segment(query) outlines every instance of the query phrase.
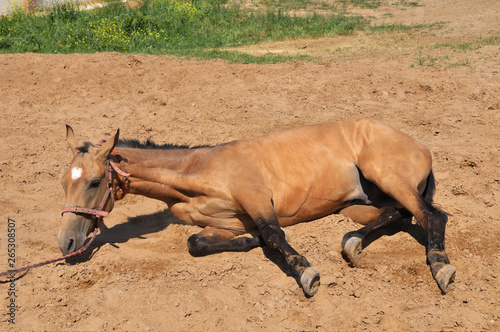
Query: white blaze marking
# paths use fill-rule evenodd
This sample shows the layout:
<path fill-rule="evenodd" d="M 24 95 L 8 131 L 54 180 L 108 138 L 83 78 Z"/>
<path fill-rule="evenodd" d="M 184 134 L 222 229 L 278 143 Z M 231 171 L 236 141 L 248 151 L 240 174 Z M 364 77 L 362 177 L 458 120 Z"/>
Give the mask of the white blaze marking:
<path fill-rule="evenodd" d="M 82 172 L 82 168 L 74 167 L 75 168 L 72 168 L 71 173 L 71 177 L 74 181 L 75 180 L 81 177 Z"/>

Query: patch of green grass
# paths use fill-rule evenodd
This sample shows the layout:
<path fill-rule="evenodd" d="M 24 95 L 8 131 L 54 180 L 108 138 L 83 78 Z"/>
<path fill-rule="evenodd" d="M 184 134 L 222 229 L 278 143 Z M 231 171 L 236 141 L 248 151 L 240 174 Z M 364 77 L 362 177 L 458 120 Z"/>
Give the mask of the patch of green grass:
<path fill-rule="evenodd" d="M 424 56 L 420 53 L 414 58 L 414 62 L 411 65 L 412 69 L 414 67 L 426 67 L 435 66 L 438 60 L 438 58 L 437 57 L 433 57 L 429 55 Z"/>
<path fill-rule="evenodd" d="M 319 0 L 260 0 L 260 4 L 265 6 L 269 8 L 273 7 L 275 8 L 279 8 L 283 10 L 296 10 L 301 9 L 312 8 L 333 9 L 335 4 L 329 4 L 323 1 Z"/>
<path fill-rule="evenodd" d="M 438 56 L 423 55 L 421 50 L 415 57 L 411 67 L 432 67 L 436 66 L 445 67 L 468 67 L 474 70 L 473 65 L 469 59 L 456 53 L 465 53 L 469 52 L 480 53 L 480 49 L 486 46 L 496 45 L 500 45 L 500 36 L 493 36 L 486 38 L 481 38 L 477 40 L 469 42 L 451 42 L 428 45 L 421 47 L 421 49 L 428 50 L 432 50 L 436 49 L 443 50 L 452 50 L 451 54 L 447 54 Z M 485 58 L 478 58 L 481 60 Z"/>
<path fill-rule="evenodd" d="M 227 63 L 232 63 L 247 64 L 251 63 L 262 64 L 271 64 L 283 62 L 290 62 L 298 60 L 307 61 L 313 60 L 310 56 L 304 55 L 299 55 L 289 56 L 273 53 L 269 53 L 260 56 L 256 56 L 236 51 L 231 51 L 216 49 L 212 50 L 200 50 L 194 55 L 188 51 L 179 51 L 172 54 L 183 58 L 192 58 L 194 57 L 199 60 L 221 59 L 229 62 Z"/>
<path fill-rule="evenodd" d="M 462 59 L 457 61 L 453 61 L 454 56 L 447 55 L 439 56 L 423 55 L 420 51 L 414 59 L 414 62 L 409 66 L 413 68 L 416 67 L 459 67 L 463 66 L 467 67 L 471 67 L 471 64 L 467 58 Z"/>
<path fill-rule="evenodd" d="M 279 8 L 269 8 L 265 10 L 250 10 L 226 4 L 226 0 L 144 0 L 134 9 L 120 2 L 111 2 L 104 8 L 84 11 L 75 3 L 62 3 L 41 13 L 25 13 L 21 10 L 0 20 L 0 53 L 28 52 L 51 53 L 81 53 L 110 51 L 140 53 L 189 55 L 202 58 L 221 57 L 238 61 L 270 62 L 288 61 L 288 57 L 267 55 L 260 60 L 234 52 L 224 52 L 216 50 L 231 46 L 246 45 L 263 42 L 297 38 L 329 36 L 350 34 L 369 23 L 360 16 L 349 15 L 340 11 L 334 11 L 329 15 L 318 15 L 314 13 L 303 16 L 287 14 Z M 212 48 L 217 51 L 205 51 Z"/>
<path fill-rule="evenodd" d="M 364 8 L 375 9 L 381 6 L 381 1 L 377 0 L 340 0 L 339 2 L 343 3 L 347 5 L 351 5 L 357 7 Z"/>
<path fill-rule="evenodd" d="M 432 30 L 441 29 L 446 26 L 446 22 L 437 22 L 429 24 L 413 24 L 409 25 L 399 24 L 385 24 L 370 26 L 368 28 L 371 32 L 378 33 L 401 32 L 407 32 L 417 30 L 425 30 L 423 29 Z"/>
<path fill-rule="evenodd" d="M 400 0 L 391 4 L 393 5 L 391 6 L 408 7 L 419 7 L 424 6 L 420 4 L 419 1 L 418 1 Z"/>
<path fill-rule="evenodd" d="M 451 49 L 455 51 L 462 52 L 472 51 L 477 50 L 485 46 L 490 45 L 500 45 L 500 36 L 495 36 L 487 38 L 482 38 L 472 42 L 457 43 L 457 42 L 442 43 L 433 45 L 432 48 L 443 49 Z"/>
<path fill-rule="evenodd" d="M 260 56 L 252 56 L 234 50 L 226 51 L 228 47 L 235 48 L 246 45 L 290 39 L 309 38 L 352 34 L 358 31 L 381 33 L 401 32 L 406 33 L 416 30 L 441 28 L 445 23 L 411 25 L 395 24 L 370 26 L 368 20 L 360 16 L 347 13 L 346 6 L 339 3 L 363 6 L 379 6 L 381 1 L 367 0 L 342 0 L 327 3 L 321 0 L 261 0 L 258 7 L 251 9 L 231 0 L 141 0 L 136 8 L 116 0 L 106 0 L 105 7 L 83 11 L 78 3 L 60 3 L 50 8 L 26 14 L 22 6 L 15 7 L 11 14 L 0 19 L 0 53 L 18 53 L 27 52 L 50 53 L 87 53 L 112 51 L 130 53 L 165 54 L 203 59 L 221 58 L 231 62 L 249 63 L 270 63 L 299 60 L 311 60 L 312 58 L 301 55 L 288 56 L 272 53 Z M 315 9 L 322 9 L 322 14 L 315 13 Z"/>

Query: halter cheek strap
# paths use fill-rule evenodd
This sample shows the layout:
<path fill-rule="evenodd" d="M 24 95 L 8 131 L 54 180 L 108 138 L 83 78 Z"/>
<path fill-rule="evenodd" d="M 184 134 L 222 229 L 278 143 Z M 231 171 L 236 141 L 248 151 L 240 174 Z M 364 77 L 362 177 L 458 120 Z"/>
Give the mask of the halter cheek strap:
<path fill-rule="evenodd" d="M 63 208 L 62 213 L 63 214 L 67 212 L 85 214 L 97 216 L 97 221 L 96 228 L 94 229 L 92 237 L 86 245 L 80 249 L 64 256 L 57 258 L 30 265 L 24 266 L 20 268 L 3 272 L 0 273 L 0 276 L 8 276 L 11 278 L 16 274 L 21 272 L 30 270 L 32 268 L 42 266 L 78 255 L 87 250 L 95 238 L 101 221 L 104 217 L 108 216 L 109 212 L 103 210 L 106 203 L 109 197 L 111 198 L 111 210 L 113 206 L 115 199 L 113 191 L 112 176 L 112 172 L 115 171 L 118 175 L 120 182 L 118 185 L 122 196 L 117 199 L 120 199 L 124 197 L 129 186 L 129 179 L 128 181 L 129 174 L 121 170 L 110 160 L 108 160 L 108 185 L 98 209 L 85 208 L 76 206 Z"/>
<path fill-rule="evenodd" d="M 113 209 L 114 203 L 116 199 L 113 190 L 113 184 L 112 180 L 113 176 L 113 171 L 117 173 L 117 174 L 120 179 L 119 189 L 121 194 L 118 200 L 124 197 L 128 188 L 129 182 L 128 177 L 129 179 L 130 174 L 119 169 L 117 165 L 112 161 L 108 159 L 108 182 L 106 190 L 99 206 L 97 209 L 86 208 L 77 206 L 69 206 L 62 209 L 62 214 L 69 212 L 77 214 L 81 214 L 92 215 L 97 217 L 97 223 L 96 228 L 98 228 L 103 218 L 108 216 L 109 212 L 103 210 L 109 198 L 111 199 L 111 209 Z"/>

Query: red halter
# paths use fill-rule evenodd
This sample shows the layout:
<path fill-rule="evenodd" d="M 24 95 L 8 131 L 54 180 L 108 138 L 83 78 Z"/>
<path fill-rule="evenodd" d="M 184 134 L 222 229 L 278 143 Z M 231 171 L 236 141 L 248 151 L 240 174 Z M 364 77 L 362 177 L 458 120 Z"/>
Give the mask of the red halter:
<path fill-rule="evenodd" d="M 30 270 L 32 268 L 42 266 L 78 255 L 88 249 L 88 248 L 95 238 L 102 219 L 110 214 L 108 212 L 103 210 L 106 203 L 109 197 L 111 198 L 111 209 L 113 208 L 115 199 L 116 200 L 122 199 L 125 195 L 129 186 L 129 179 L 130 174 L 120 170 L 116 164 L 112 161 L 108 159 L 108 182 L 106 191 L 97 210 L 75 206 L 62 208 L 62 214 L 68 212 L 92 215 L 97 216 L 97 222 L 91 240 L 83 247 L 77 251 L 71 253 L 64 256 L 34 264 L 21 267 L 17 269 L 5 271 L 0 273 L 0 276 L 8 276 L 11 278 L 16 274 L 21 272 Z M 113 171 L 116 172 L 120 180 L 119 187 L 120 197 L 116 198 L 113 192 L 113 182 L 112 184 Z M 114 150 L 112 154 L 117 153 Z"/>
<path fill-rule="evenodd" d="M 108 159 L 108 182 L 106 191 L 97 209 L 86 208 L 77 206 L 64 207 L 61 214 L 68 212 L 82 214 L 92 215 L 97 217 L 97 221 L 96 228 L 98 228 L 103 218 L 108 216 L 109 212 L 103 210 L 109 197 L 111 200 L 111 207 L 110 211 L 113 209 L 115 200 L 122 199 L 125 195 L 129 185 L 129 179 L 130 174 L 123 171 L 112 161 Z M 120 179 L 119 190 L 121 194 L 119 198 L 115 198 L 115 195 L 113 191 L 113 171 L 115 171 Z"/>

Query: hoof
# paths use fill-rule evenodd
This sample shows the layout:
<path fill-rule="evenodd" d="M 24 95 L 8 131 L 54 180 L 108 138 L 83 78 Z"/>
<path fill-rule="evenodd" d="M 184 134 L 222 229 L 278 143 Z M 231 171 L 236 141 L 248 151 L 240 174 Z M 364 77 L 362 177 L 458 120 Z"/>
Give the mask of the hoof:
<path fill-rule="evenodd" d="M 302 273 L 300 277 L 300 282 L 304 292 L 307 296 L 311 297 L 315 295 L 319 288 L 320 284 L 320 274 L 318 270 L 312 267 L 307 267 Z"/>
<path fill-rule="evenodd" d="M 356 261 L 356 260 L 361 258 L 362 246 L 362 238 L 356 236 L 352 236 L 354 237 L 349 238 L 343 245 L 342 253 L 346 259 L 352 262 Z"/>
<path fill-rule="evenodd" d="M 449 285 L 454 281 L 455 273 L 456 275 L 456 270 L 455 266 L 451 265 L 444 265 L 443 267 L 438 270 L 434 276 L 434 278 L 436 281 L 443 294 L 446 294 L 449 289 Z"/>

